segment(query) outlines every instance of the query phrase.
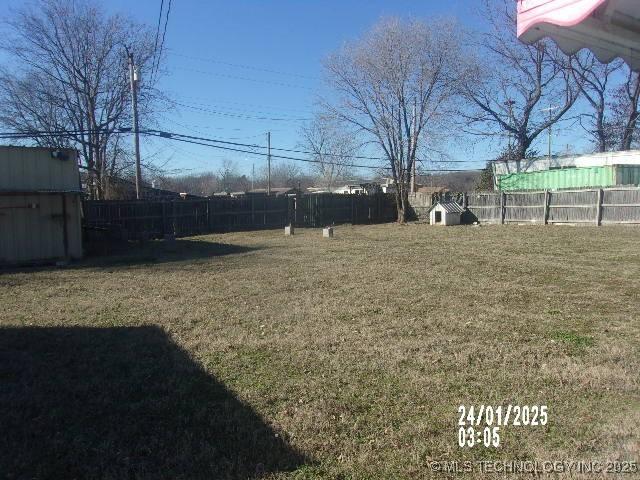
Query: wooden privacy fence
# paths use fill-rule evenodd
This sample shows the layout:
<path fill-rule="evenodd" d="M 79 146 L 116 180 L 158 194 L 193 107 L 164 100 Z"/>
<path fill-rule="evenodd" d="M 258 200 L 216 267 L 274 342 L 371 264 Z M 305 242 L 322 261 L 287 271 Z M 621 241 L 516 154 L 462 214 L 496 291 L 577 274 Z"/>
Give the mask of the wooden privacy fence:
<path fill-rule="evenodd" d="M 182 237 L 207 233 L 276 228 L 280 228 L 290 223 L 300 227 L 321 227 L 331 224 L 350 223 L 354 224 L 387 222 L 395 220 L 395 204 L 391 195 L 356 195 L 321 194 L 317 195 L 281 196 L 251 195 L 240 197 L 216 197 L 197 199 L 146 201 L 102 201 L 88 200 L 83 203 L 84 226 L 89 229 L 107 231 L 127 239 L 162 238 L 167 234 Z"/>
<path fill-rule="evenodd" d="M 528 192 L 470 193 L 465 196 L 468 210 L 481 222 L 492 223 L 582 223 L 599 225 L 603 224 L 640 223 L 640 188 L 617 188 Z"/>
<path fill-rule="evenodd" d="M 360 195 L 326 194 L 315 194 L 299 196 L 294 198 L 293 219 L 295 226 L 304 227 L 323 227 L 328 225 L 345 223 L 358 224 L 391 222 L 397 219 L 395 200 L 392 194 Z"/>

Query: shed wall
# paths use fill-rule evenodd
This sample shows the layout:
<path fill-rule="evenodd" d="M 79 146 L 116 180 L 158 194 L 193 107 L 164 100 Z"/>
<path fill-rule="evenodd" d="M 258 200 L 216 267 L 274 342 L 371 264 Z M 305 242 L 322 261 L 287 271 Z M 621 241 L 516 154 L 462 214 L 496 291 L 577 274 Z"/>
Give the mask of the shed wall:
<path fill-rule="evenodd" d="M 6 265 L 47 262 L 67 257 L 77 259 L 82 257 L 81 201 L 77 194 L 43 194 L 9 195 L 0 195 L 0 265 Z M 66 241 L 67 245 L 65 253 L 65 224 L 63 214 L 63 199 L 66 207 Z"/>
<path fill-rule="evenodd" d="M 64 160 L 52 157 L 52 148 L 1 146 L 0 151 L 0 191 L 20 191 L 24 192 L 41 191 L 80 191 L 76 151 L 69 149 L 62 150 L 68 158 Z"/>
<path fill-rule="evenodd" d="M 529 190 L 557 190 L 571 188 L 604 187 L 610 187 L 616 185 L 616 167 L 612 166 L 606 166 L 602 167 L 580 168 L 571 168 L 499 175 L 496 179 L 498 184 L 499 190 L 504 191 Z"/>
<path fill-rule="evenodd" d="M 640 165 L 615 165 L 616 173 L 616 185 L 631 186 L 636 186 L 640 185 Z"/>

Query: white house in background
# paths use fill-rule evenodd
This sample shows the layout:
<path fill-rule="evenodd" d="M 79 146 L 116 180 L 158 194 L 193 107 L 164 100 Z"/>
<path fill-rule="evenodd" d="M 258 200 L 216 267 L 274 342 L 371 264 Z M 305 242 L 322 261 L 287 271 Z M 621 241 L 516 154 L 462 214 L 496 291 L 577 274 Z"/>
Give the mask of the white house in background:
<path fill-rule="evenodd" d="M 316 194 L 331 193 L 331 191 L 325 188 L 321 187 L 309 187 L 306 189 L 308 194 Z"/>
<path fill-rule="evenodd" d="M 394 193 L 396 192 L 396 188 L 395 181 L 391 178 L 385 178 L 383 183 L 381 184 L 382 192 L 385 193 Z"/>
<path fill-rule="evenodd" d="M 437 202 L 431 209 L 429 213 L 430 217 L 430 225 L 459 225 L 461 222 L 461 217 L 465 210 L 462 206 L 455 202 Z"/>
<path fill-rule="evenodd" d="M 366 193 L 364 185 L 358 184 L 348 184 L 341 187 L 339 187 L 333 190 L 333 193 L 342 194 L 362 194 Z"/>

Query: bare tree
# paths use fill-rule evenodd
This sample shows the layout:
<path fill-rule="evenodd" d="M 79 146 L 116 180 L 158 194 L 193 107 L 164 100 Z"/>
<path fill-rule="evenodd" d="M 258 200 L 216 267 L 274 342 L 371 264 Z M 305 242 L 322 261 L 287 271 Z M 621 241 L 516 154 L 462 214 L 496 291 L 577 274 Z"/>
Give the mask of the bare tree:
<path fill-rule="evenodd" d="M 154 54 L 152 36 L 146 28 L 121 15 L 108 15 L 97 5 L 88 0 L 41 0 L 33 6 L 26 6 L 14 13 L 6 23 L 7 33 L 0 43 L 0 47 L 8 56 L 10 63 L 0 70 L 0 122 L 15 131 L 29 135 L 37 144 L 51 146 L 73 146 L 79 149 L 82 160 L 92 175 L 94 196 L 101 198 L 105 195 L 105 179 L 127 165 L 126 150 L 117 138 L 119 128 L 130 125 L 130 102 L 128 69 L 125 46 L 131 50 L 141 71 L 146 71 Z M 147 119 L 155 97 L 154 92 L 142 76 L 139 97 L 141 114 Z"/>
<path fill-rule="evenodd" d="M 613 118 L 611 124 L 618 150 L 632 150 L 638 139 L 638 122 L 640 115 L 640 74 L 625 67 L 627 71 L 625 82 L 616 90 L 613 102 Z"/>
<path fill-rule="evenodd" d="M 335 180 L 347 178 L 351 173 L 351 169 L 348 165 L 351 161 L 353 156 L 358 153 L 358 145 L 353 135 L 341 128 L 332 118 L 325 115 L 319 114 L 307 125 L 302 128 L 302 146 L 311 152 L 313 160 L 318 163 L 313 164 L 312 170 L 317 174 L 324 187 L 329 191 L 333 189 Z"/>
<path fill-rule="evenodd" d="M 272 163 L 271 172 L 271 181 L 272 187 L 304 188 L 312 184 L 313 180 L 305 171 L 300 164 L 292 161 L 280 161 Z M 263 165 L 260 169 L 260 176 L 257 183 L 263 188 L 266 188 L 267 182 L 267 167 Z"/>
<path fill-rule="evenodd" d="M 213 195 L 218 189 L 219 179 L 213 172 L 206 172 L 206 173 L 171 176 L 159 175 L 156 179 L 156 185 L 160 188 L 181 193 L 188 193 L 193 195 L 208 196 Z"/>
<path fill-rule="evenodd" d="M 250 183 L 246 176 L 239 173 L 236 163 L 228 159 L 223 160 L 222 165 L 217 174 L 219 188 L 224 192 L 243 191 L 248 191 Z"/>
<path fill-rule="evenodd" d="M 617 61 L 607 64 L 602 64 L 590 53 L 574 55 L 571 59 L 571 71 L 583 95 L 590 107 L 590 112 L 580 115 L 580 123 L 586 131 L 592 138 L 598 152 L 604 152 L 614 148 L 614 138 L 608 113 L 613 81 L 616 73 L 622 68 L 623 62 Z M 587 124 L 582 123 L 584 118 L 588 120 Z"/>
<path fill-rule="evenodd" d="M 420 143 L 424 141 L 429 130 L 436 129 L 454 95 L 460 51 L 456 26 L 449 22 L 424 23 L 417 21 L 404 21 L 397 19 L 385 19 L 376 25 L 357 42 L 348 44 L 328 59 L 326 66 L 330 83 L 338 93 L 337 103 L 324 102 L 331 115 L 355 129 L 380 148 L 386 157 L 390 173 L 396 185 L 396 203 L 399 223 L 406 222 L 409 213 L 408 194 L 410 177 Z"/>
<path fill-rule="evenodd" d="M 569 66 L 569 59 L 552 43 L 539 42 L 533 45 L 524 45 L 516 38 L 516 2 L 508 0 L 483 0 L 482 14 L 490 29 L 485 33 L 477 34 L 471 44 L 476 53 L 471 59 L 470 74 L 463 78 L 461 93 L 469 102 L 461 112 L 467 132 L 477 135 L 501 138 L 503 146 L 506 136 L 514 146 L 513 151 L 518 158 L 524 158 L 533 141 L 545 130 L 559 121 L 574 104 L 579 95 L 580 90 Z M 544 107 L 554 108 L 545 113 Z"/>

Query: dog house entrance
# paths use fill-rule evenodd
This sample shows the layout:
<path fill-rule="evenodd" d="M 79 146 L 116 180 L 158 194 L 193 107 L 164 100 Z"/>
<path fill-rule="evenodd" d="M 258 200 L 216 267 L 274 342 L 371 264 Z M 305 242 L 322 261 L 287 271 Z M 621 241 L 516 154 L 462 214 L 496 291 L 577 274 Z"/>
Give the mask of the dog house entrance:
<path fill-rule="evenodd" d="M 435 223 L 441 223 L 442 219 L 442 212 L 438 211 L 437 211 L 433 213 L 435 213 Z"/>

